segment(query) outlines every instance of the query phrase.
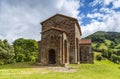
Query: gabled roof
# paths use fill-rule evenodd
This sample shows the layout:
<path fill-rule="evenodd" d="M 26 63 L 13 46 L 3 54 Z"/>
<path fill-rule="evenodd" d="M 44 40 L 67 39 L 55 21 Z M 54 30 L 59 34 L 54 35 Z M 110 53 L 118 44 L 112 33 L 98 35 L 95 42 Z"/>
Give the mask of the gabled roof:
<path fill-rule="evenodd" d="M 55 27 L 51 27 L 51 28 L 43 30 L 41 33 L 43 33 L 49 30 L 53 30 L 51 29 L 61 31 L 66 33 L 67 35 L 67 32 L 63 29 Z"/>
<path fill-rule="evenodd" d="M 65 17 L 71 19 L 77 20 L 77 19 L 72 17 L 60 14 L 56 13 L 58 14 L 56 14 L 51 17 L 50 17 L 42 22 L 40 23 L 42 24 L 47 21 L 56 16 L 60 16 Z"/>
<path fill-rule="evenodd" d="M 81 29 L 77 19 L 72 17 L 61 14 L 56 14 L 51 17 L 47 19 L 40 23 L 42 24 L 54 17 L 57 16 L 65 17 L 71 19 L 73 19 L 75 21 L 80 32 L 80 35 L 82 35 Z"/>
<path fill-rule="evenodd" d="M 83 39 L 79 41 L 79 44 L 82 45 L 88 45 L 92 44 L 92 43 L 91 39 Z"/>

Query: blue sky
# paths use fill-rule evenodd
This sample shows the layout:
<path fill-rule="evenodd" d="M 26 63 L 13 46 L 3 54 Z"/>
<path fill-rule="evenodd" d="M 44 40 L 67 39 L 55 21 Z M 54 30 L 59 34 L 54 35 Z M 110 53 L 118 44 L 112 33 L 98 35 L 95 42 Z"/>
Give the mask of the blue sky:
<path fill-rule="evenodd" d="M 97 31 L 109 31 L 120 32 L 120 0 L 0 0 L 0 39 L 8 39 L 11 44 L 15 39 L 23 37 L 24 38 L 40 40 L 40 35 L 41 27 L 40 22 L 41 22 L 57 13 L 65 14 L 66 15 L 77 18 L 81 27 L 82 33 L 82 37 L 88 36 L 89 35 Z"/>

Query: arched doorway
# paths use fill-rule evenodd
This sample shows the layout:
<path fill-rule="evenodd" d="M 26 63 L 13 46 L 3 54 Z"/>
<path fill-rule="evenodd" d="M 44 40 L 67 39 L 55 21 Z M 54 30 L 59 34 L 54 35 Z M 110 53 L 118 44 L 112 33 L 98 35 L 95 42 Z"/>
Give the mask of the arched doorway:
<path fill-rule="evenodd" d="M 49 64 L 55 64 L 56 63 L 55 58 L 55 50 L 54 49 L 50 49 L 49 52 Z"/>

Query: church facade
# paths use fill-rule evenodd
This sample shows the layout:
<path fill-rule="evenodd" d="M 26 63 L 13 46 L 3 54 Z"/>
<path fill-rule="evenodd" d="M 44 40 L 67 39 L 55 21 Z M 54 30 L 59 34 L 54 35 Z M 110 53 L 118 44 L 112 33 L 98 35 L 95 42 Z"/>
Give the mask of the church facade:
<path fill-rule="evenodd" d="M 41 23 L 42 27 L 41 36 L 41 41 L 38 42 L 39 46 L 39 51 L 38 62 L 42 64 L 43 65 L 53 64 L 58 65 L 73 63 L 83 63 L 81 62 L 88 63 L 93 63 L 93 59 L 91 47 L 91 41 L 92 40 L 86 41 L 90 43 L 86 43 L 82 41 L 81 42 L 81 38 L 82 32 L 81 34 L 81 29 L 78 22 L 75 18 L 60 14 L 57 14 L 53 16 L 42 22 Z"/>

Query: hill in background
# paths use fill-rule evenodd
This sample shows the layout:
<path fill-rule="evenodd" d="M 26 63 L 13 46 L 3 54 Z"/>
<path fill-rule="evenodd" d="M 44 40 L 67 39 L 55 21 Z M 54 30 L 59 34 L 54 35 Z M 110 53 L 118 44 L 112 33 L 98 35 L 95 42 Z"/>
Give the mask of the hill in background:
<path fill-rule="evenodd" d="M 96 32 L 84 38 L 87 39 L 91 39 L 93 43 L 92 46 L 93 49 L 102 50 L 103 49 L 107 50 L 112 49 L 110 50 L 116 51 L 120 50 L 120 33 L 116 32 L 109 32 L 100 31 Z"/>
<path fill-rule="evenodd" d="M 120 63 L 120 33 L 116 32 L 109 32 L 100 31 L 96 32 L 82 39 L 91 39 L 92 41 L 92 50 L 96 52 L 100 52 L 100 55 L 98 56 L 96 56 L 98 60 L 100 60 L 104 58 L 106 58 L 116 63 Z"/>

